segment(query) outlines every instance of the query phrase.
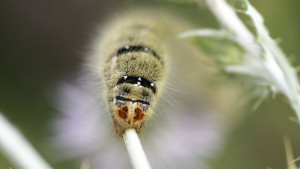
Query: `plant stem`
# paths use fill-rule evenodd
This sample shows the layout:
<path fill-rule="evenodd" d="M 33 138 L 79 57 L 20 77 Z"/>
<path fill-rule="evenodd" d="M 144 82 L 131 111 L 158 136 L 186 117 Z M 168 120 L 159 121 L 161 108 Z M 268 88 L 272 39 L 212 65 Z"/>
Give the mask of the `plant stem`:
<path fill-rule="evenodd" d="M 131 129 L 126 129 L 123 136 L 124 141 L 130 157 L 130 159 L 134 169 L 151 169 L 150 165 L 147 159 L 145 152 L 144 152 L 140 141 L 135 129 L 129 128 Z"/>
<path fill-rule="evenodd" d="M 22 169 L 52 169 L 52 168 L 37 152 L 30 144 L 20 132 L 0 113 L 0 149 L 8 158 L 10 160 L 19 168 Z"/>

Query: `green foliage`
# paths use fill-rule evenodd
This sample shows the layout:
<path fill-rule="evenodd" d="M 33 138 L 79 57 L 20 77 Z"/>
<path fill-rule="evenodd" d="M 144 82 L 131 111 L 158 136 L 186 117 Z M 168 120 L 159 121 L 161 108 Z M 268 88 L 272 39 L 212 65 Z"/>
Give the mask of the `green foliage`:
<path fill-rule="evenodd" d="M 239 46 L 232 42 L 226 39 L 216 39 L 204 37 L 194 37 L 194 42 L 207 54 L 214 58 L 221 68 L 223 68 L 228 65 L 237 64 L 241 64 L 242 60 L 241 56 L 243 52 L 243 51 Z"/>

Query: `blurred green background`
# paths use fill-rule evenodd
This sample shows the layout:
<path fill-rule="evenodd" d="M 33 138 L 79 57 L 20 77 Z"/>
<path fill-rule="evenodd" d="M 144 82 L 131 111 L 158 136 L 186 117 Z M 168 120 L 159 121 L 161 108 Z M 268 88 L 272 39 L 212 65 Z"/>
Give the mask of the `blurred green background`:
<path fill-rule="evenodd" d="M 81 0 L 73 1 L 43 1 L 33 0 L 21 1 L 13 0 L 7 1 L 1 0 L 0 5 L 0 45 L 0 110 L 28 139 L 49 162 L 57 169 L 74 168 L 79 164 L 71 161 L 59 162 L 52 159 L 51 147 L 45 142 L 52 134 L 50 129 L 51 121 L 57 116 L 52 113 L 56 111 L 50 97 L 60 81 L 66 81 L 75 77 L 80 69 L 81 62 L 90 40 L 93 29 L 113 11 L 123 5 L 129 6 L 135 2 L 126 1 L 92 0 L 85 1 Z M 241 114 L 226 137 L 225 146 L 218 156 L 209 161 L 214 169 L 264 169 L 268 167 L 275 169 L 286 169 L 286 157 L 283 145 L 283 136 L 290 136 L 296 157 L 300 155 L 300 132 L 298 124 L 289 119 L 296 116 L 281 96 L 277 96 L 275 99 L 269 98 L 254 112 L 249 109 L 255 102 L 249 104 L 248 112 Z M 300 64 L 300 50 L 298 46 L 300 42 L 300 19 L 299 0 L 251 0 L 252 4 L 262 13 L 273 38 L 281 38 L 281 46 L 292 62 L 295 67 Z M 169 2 L 154 1 L 158 4 L 173 7 L 194 22 L 205 27 L 217 26 L 216 21 L 206 8 L 199 9 L 196 5 L 174 4 Z M 0 151 L 0 168 L 7 169 L 13 166 Z"/>

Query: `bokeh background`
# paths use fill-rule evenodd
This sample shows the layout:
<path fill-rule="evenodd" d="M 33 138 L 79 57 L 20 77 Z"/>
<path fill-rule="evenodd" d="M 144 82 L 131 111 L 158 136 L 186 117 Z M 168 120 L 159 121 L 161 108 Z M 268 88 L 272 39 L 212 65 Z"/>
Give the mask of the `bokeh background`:
<path fill-rule="evenodd" d="M 0 110 L 28 139 L 41 154 L 55 169 L 78 168 L 78 163 L 71 160 L 61 161 L 52 160 L 53 152 L 47 141 L 52 134 L 51 123 L 56 116 L 56 110 L 51 99 L 51 95 L 55 90 L 59 82 L 73 79 L 80 70 L 80 66 L 95 27 L 123 5 L 130 7 L 136 1 L 127 1 L 91 0 L 85 1 L 81 0 L 73 1 L 41 1 L 35 0 L 19 1 L 13 0 L 7 1 L 1 0 L 0 6 Z M 291 120 L 295 115 L 283 97 L 278 96 L 274 99 L 269 96 L 256 111 L 251 111 L 251 106 L 255 103 L 255 99 L 250 101 L 246 112 L 241 113 L 235 121 L 226 136 L 224 146 L 218 155 L 208 161 L 213 169 L 260 169 L 264 168 L 281 169 L 286 168 L 286 157 L 283 144 L 283 136 L 290 136 L 295 156 L 300 156 L 300 134 L 299 125 Z M 300 48 L 298 47 L 300 43 L 299 0 L 288 0 L 284 1 L 278 0 L 252 0 L 251 2 L 262 14 L 273 38 L 280 39 L 282 48 L 295 66 L 299 65 Z M 179 14 L 183 15 L 190 21 L 205 27 L 217 27 L 216 21 L 207 9 L 191 4 L 176 3 L 159 1 L 151 1 L 160 6 L 175 8 Z M 0 151 L 0 168 L 7 169 L 14 166 Z"/>

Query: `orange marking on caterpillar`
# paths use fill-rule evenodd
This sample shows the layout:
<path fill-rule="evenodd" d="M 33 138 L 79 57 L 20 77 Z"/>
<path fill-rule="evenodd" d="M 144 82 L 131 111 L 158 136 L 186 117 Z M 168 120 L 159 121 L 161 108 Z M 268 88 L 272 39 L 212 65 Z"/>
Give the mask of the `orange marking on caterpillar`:
<path fill-rule="evenodd" d="M 142 109 L 138 108 L 136 108 L 135 111 L 134 118 L 134 122 L 139 121 L 143 119 L 145 114 L 144 113 Z"/>
<path fill-rule="evenodd" d="M 124 119 L 125 121 L 127 119 L 128 115 L 128 108 L 129 107 L 125 106 L 123 107 L 118 110 L 120 118 Z"/>

